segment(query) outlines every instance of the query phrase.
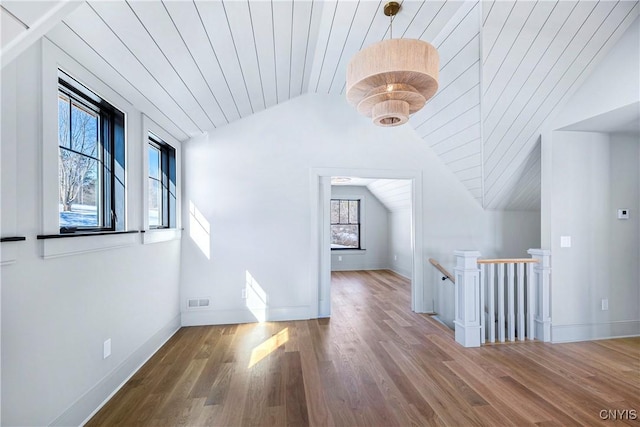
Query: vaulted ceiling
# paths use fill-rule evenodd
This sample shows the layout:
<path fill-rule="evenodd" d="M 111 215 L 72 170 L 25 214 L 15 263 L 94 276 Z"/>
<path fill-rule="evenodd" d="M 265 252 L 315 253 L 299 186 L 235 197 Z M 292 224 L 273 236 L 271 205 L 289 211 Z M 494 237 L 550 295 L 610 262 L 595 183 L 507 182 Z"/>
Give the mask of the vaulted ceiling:
<path fill-rule="evenodd" d="M 388 211 L 395 212 L 411 209 L 412 191 L 412 181 L 405 179 L 376 179 L 353 177 L 332 177 L 332 186 L 366 186 L 369 191 L 383 204 Z"/>
<path fill-rule="evenodd" d="M 91 70 L 182 141 L 305 93 L 344 94 L 346 64 L 356 51 L 391 35 L 389 20 L 382 14 L 383 1 L 352 0 L 326 1 L 315 0 L 229 1 L 83 1 L 45 36 L 84 64 L 92 64 Z M 540 129 L 571 94 L 638 15 L 638 1 L 435 1 L 405 0 L 392 28 L 393 37 L 417 38 L 431 42 L 440 52 L 440 86 L 436 95 L 409 122 L 484 208 L 538 210 L 540 198 Z M 56 2 L 26 2 L 2 1 L 3 38 L 15 37 L 37 25 L 55 6 Z"/>

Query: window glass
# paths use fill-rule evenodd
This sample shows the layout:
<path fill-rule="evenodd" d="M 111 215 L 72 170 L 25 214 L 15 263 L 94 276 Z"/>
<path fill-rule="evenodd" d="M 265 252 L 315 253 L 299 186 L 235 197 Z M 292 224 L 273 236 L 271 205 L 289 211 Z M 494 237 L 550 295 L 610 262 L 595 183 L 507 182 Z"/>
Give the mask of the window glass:
<path fill-rule="evenodd" d="M 58 160 L 59 180 L 59 223 L 62 231 L 67 232 L 77 230 L 124 230 L 124 180 L 114 174 L 114 151 L 124 152 L 124 126 L 118 125 L 124 123 L 124 114 L 103 100 L 84 86 L 59 70 L 58 125 L 59 156 Z M 124 176 L 124 157 L 119 162 L 120 175 Z"/>
<path fill-rule="evenodd" d="M 331 249 L 360 249 L 360 200 L 349 200 L 333 199 L 330 206 L 331 214 Z"/>
<path fill-rule="evenodd" d="M 161 140 L 153 134 L 149 134 L 148 155 L 149 168 L 148 185 L 148 223 L 150 228 L 167 228 L 176 227 L 176 201 L 175 190 L 176 186 L 175 167 L 175 149 Z"/>

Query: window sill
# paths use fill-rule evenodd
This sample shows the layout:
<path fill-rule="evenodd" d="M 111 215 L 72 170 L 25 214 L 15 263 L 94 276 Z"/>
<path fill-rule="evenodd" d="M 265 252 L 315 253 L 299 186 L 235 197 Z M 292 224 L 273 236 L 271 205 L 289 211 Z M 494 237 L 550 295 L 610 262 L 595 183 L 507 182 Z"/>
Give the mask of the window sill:
<path fill-rule="evenodd" d="M 108 235 L 129 234 L 135 234 L 140 232 L 137 230 L 132 230 L 128 231 L 82 231 L 71 233 L 67 233 L 44 235 L 37 235 L 38 240 L 54 239 L 65 238 L 77 237 L 98 236 Z"/>
<path fill-rule="evenodd" d="M 163 242 L 177 240 L 181 240 L 182 229 L 174 228 L 162 228 L 158 229 L 143 230 L 141 233 L 143 244 L 150 244 Z"/>
<path fill-rule="evenodd" d="M 10 237 L 1 238 L 0 241 L 2 244 L 0 251 L 0 266 L 10 265 L 17 262 L 19 249 L 19 245 L 8 244 L 11 243 L 25 241 L 27 238 L 20 236 Z"/>
<path fill-rule="evenodd" d="M 43 235 L 38 235 L 37 239 L 42 241 L 41 254 L 44 259 L 55 258 L 105 250 L 134 245 L 139 242 L 137 235 L 139 231 L 134 230 L 130 231 L 100 232 L 71 233 L 67 234 Z M 89 237 L 93 238 L 81 239 L 70 239 L 76 237 Z"/>
<path fill-rule="evenodd" d="M 366 251 L 366 249 L 347 249 L 333 248 L 332 250 L 331 248 L 332 254 L 337 254 L 341 255 L 348 254 L 357 254 L 364 255 Z"/>
<path fill-rule="evenodd" d="M 15 242 L 24 241 L 26 240 L 26 237 L 18 236 L 14 237 L 10 237 L 0 238 L 0 242 L 3 243 Z"/>

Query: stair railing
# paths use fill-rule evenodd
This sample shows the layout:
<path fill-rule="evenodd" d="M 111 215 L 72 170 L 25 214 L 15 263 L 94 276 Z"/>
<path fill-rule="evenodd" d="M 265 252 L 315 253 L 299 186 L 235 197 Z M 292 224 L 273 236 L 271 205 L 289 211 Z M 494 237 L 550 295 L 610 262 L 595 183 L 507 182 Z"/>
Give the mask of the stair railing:
<path fill-rule="evenodd" d="M 456 320 L 454 321 L 456 340 L 466 347 L 476 347 L 488 341 L 489 343 L 533 339 L 550 341 L 550 251 L 531 248 L 528 252 L 533 258 L 497 259 L 479 259 L 480 253 L 476 251 L 455 251 L 457 262 L 455 270 L 455 304 Z"/>
<path fill-rule="evenodd" d="M 432 258 L 429 258 L 429 262 L 437 269 L 443 274 L 442 280 L 450 280 L 451 282 L 455 284 L 455 279 L 439 262 Z"/>

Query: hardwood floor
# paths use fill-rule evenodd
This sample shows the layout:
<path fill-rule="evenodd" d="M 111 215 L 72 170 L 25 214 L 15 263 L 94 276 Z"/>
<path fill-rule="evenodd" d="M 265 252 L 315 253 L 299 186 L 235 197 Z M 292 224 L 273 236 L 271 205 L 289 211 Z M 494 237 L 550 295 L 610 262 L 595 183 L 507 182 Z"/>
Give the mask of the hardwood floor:
<path fill-rule="evenodd" d="M 405 279 L 387 270 L 332 273 L 332 319 L 181 328 L 89 422 L 89 426 L 113 425 L 188 426 L 290 425 L 341 426 L 477 425 L 498 426 L 542 425 L 547 426 L 638 424 L 640 419 L 640 338 L 634 338 L 564 344 L 529 342 L 465 349 L 454 342 L 452 332 L 431 318 L 410 312 L 410 283 Z"/>

